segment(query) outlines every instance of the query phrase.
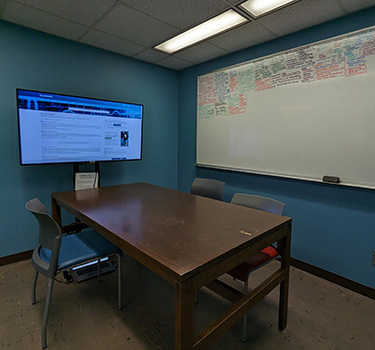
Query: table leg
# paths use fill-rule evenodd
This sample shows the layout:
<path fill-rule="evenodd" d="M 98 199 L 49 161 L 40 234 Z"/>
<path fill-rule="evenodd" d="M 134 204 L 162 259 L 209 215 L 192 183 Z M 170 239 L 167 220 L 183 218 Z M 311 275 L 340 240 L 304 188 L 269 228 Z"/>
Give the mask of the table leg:
<path fill-rule="evenodd" d="M 287 228 L 288 232 L 287 235 L 280 240 L 280 244 L 279 248 L 281 253 L 281 268 L 286 270 L 286 277 L 284 281 L 280 285 L 279 310 L 279 330 L 284 330 L 287 324 L 288 301 L 289 281 L 290 259 L 291 232 L 291 228 L 289 227 Z"/>
<path fill-rule="evenodd" d="M 194 303 L 194 293 L 191 282 L 190 280 L 182 283 L 176 281 L 175 285 L 176 289 L 176 296 L 175 303 L 176 301 L 175 328 L 175 350 L 191 350 L 193 347 L 193 325 Z"/>
<path fill-rule="evenodd" d="M 60 204 L 59 206 L 54 198 L 52 198 L 51 201 L 51 210 L 53 219 L 55 220 L 57 224 L 61 227 L 61 209 Z"/>

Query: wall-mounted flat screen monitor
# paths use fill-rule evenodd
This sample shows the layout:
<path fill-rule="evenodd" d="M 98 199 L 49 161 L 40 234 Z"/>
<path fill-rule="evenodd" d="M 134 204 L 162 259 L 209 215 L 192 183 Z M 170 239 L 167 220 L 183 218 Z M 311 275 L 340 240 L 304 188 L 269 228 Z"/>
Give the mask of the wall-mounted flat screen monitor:
<path fill-rule="evenodd" d="M 106 100 L 30 90 L 17 89 L 17 103 L 19 132 L 20 158 L 21 165 L 63 163 L 134 160 L 140 160 L 142 156 L 142 139 L 143 105 L 134 103 L 118 102 Z"/>

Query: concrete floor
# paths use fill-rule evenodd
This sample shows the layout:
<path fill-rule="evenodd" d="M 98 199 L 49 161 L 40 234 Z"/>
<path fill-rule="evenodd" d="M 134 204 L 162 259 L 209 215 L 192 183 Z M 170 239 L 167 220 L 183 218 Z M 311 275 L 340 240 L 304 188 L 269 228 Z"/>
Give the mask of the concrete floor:
<path fill-rule="evenodd" d="M 117 311 L 116 273 L 111 273 L 103 276 L 100 283 L 95 279 L 79 283 L 64 284 L 55 282 L 48 324 L 48 349 L 61 350 L 86 349 L 110 349 L 153 350 L 174 348 L 174 290 L 171 286 L 128 256 L 123 262 L 123 311 Z M 245 344 L 241 342 L 241 326 L 240 322 L 216 341 L 209 349 L 226 350 L 230 349 L 241 350 L 245 349 L 288 350 L 300 349 L 323 350 L 350 350 L 355 349 L 368 350 L 375 349 L 375 301 L 296 269 L 292 267 L 291 272 L 288 327 L 283 331 L 278 331 L 278 289 L 274 290 L 270 295 L 249 312 L 249 340 Z M 30 294 L 34 272 L 30 260 L 0 267 L 0 348 L 6 350 L 41 349 L 40 327 L 44 306 L 46 287 L 46 279 L 41 275 L 38 284 L 36 305 L 31 305 Z M 227 308 L 229 304 L 206 289 L 199 291 L 199 303 L 195 308 L 195 323 L 199 329 L 210 322 Z M 278 265 L 276 261 L 253 274 L 252 283 L 260 283 L 263 277 Z"/>

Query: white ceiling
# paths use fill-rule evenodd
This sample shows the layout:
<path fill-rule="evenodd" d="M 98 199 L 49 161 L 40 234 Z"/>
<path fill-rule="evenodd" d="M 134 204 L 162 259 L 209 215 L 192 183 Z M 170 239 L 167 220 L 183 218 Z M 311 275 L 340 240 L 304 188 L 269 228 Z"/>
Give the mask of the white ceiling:
<path fill-rule="evenodd" d="M 174 54 L 168 55 L 154 49 L 152 47 L 230 8 L 234 8 L 245 0 L 80 0 L 0 0 L 0 19 L 51 34 L 173 69 L 178 70 L 200 63 L 274 39 L 375 5 L 375 0 L 302 0 L 255 20 L 248 16 L 249 22 L 232 30 Z"/>

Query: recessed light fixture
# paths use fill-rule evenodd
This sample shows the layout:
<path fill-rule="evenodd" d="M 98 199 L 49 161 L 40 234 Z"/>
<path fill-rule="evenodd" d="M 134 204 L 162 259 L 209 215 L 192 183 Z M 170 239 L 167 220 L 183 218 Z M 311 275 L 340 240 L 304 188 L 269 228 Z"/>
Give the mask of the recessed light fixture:
<path fill-rule="evenodd" d="M 229 10 L 227 11 L 180 34 L 175 37 L 164 42 L 154 47 L 154 48 L 170 54 L 187 47 L 209 38 L 232 28 L 247 21 L 247 19 L 239 14 L 233 10 Z"/>
<path fill-rule="evenodd" d="M 295 2 L 300 0 L 249 0 L 239 5 L 241 7 L 247 11 L 255 18 L 263 15 L 269 12 L 273 11 L 290 3 Z"/>

